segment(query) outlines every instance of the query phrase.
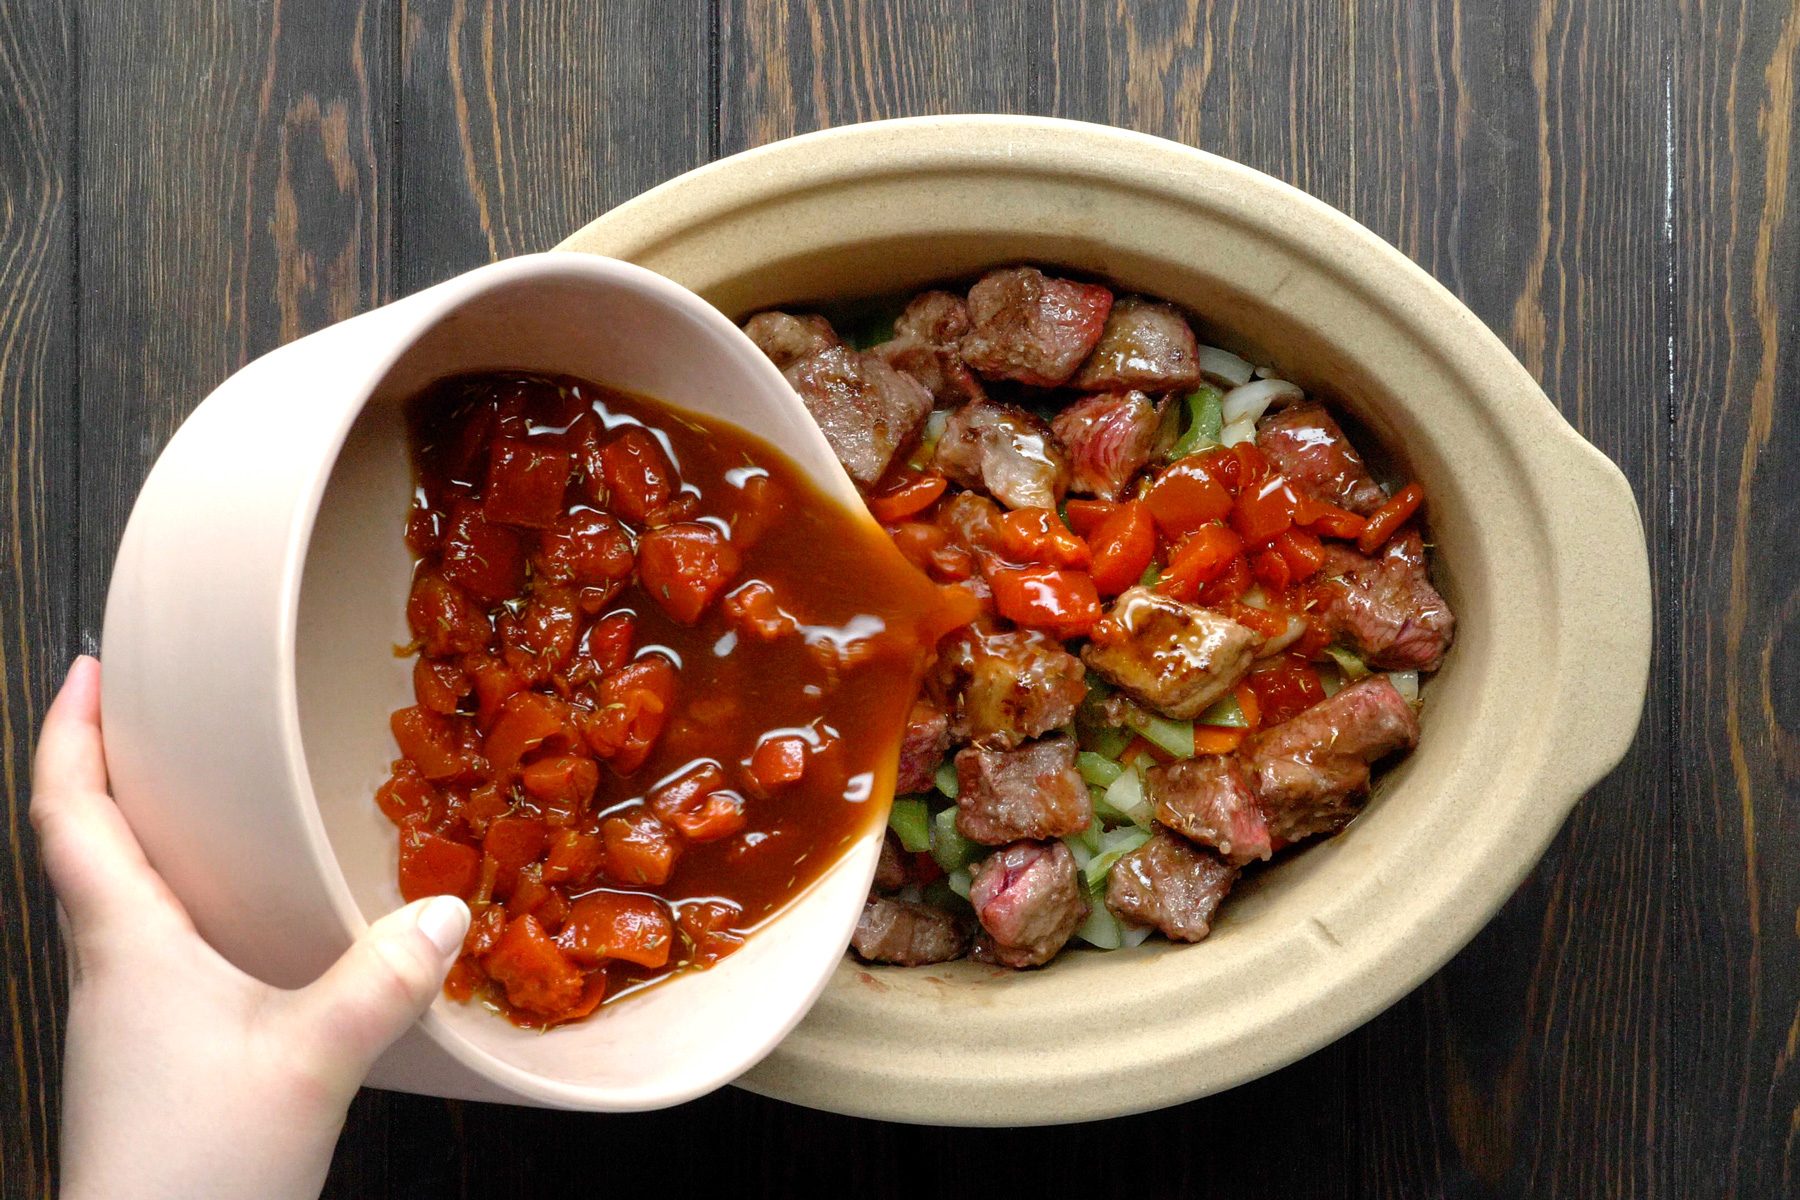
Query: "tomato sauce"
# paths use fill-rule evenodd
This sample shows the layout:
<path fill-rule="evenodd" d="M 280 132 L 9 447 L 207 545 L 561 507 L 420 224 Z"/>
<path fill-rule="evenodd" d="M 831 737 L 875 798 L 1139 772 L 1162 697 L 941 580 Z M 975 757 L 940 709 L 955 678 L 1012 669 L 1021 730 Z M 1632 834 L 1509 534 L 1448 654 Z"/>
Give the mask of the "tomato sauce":
<path fill-rule="evenodd" d="M 451 892 L 469 901 L 475 921 L 445 991 L 491 1004 L 523 1026 L 556 1025 L 666 975 L 716 962 L 833 865 L 846 847 L 883 819 L 901 732 L 926 660 L 941 633 L 970 619 L 967 596 L 934 586 L 872 525 L 825 497 L 774 447 L 739 429 L 576 379 L 488 373 L 445 380 L 414 400 L 409 415 L 418 488 L 404 536 L 418 560 L 409 605 L 416 703 L 391 718 L 401 755 L 375 800 L 399 829 L 399 883 L 406 899 Z"/>

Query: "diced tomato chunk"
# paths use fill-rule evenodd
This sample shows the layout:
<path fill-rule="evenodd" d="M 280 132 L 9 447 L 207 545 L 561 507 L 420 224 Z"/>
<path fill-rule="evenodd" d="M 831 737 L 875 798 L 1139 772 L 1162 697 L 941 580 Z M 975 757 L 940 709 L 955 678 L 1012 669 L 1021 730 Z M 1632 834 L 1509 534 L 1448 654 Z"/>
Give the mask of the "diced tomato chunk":
<path fill-rule="evenodd" d="M 1252 580 L 1248 564 L 1241 555 L 1234 555 L 1221 573 L 1214 579 L 1201 587 L 1195 598 L 1200 605 L 1211 608 L 1221 608 L 1234 602 L 1249 590 Z"/>
<path fill-rule="evenodd" d="M 491 730 L 505 701 L 526 688 L 527 682 L 519 673 L 499 658 L 483 655 L 465 660 L 465 668 L 470 675 L 477 704 L 476 726 L 484 731 Z"/>
<path fill-rule="evenodd" d="M 750 580 L 727 594 L 723 603 L 726 617 L 738 633 L 764 641 L 771 641 L 796 631 L 799 625 L 794 617 L 782 608 L 773 588 L 763 580 Z"/>
<path fill-rule="evenodd" d="M 1110 506 L 1111 510 L 1089 533 L 1089 542 L 1093 558 L 1091 573 L 1097 591 L 1103 596 L 1117 595 L 1139 582 L 1154 556 L 1156 547 L 1156 531 L 1148 507 L 1140 501 L 1130 501 Z"/>
<path fill-rule="evenodd" d="M 936 524 L 923 521 L 904 521 L 889 528 L 888 532 L 895 545 L 906 559 L 921 571 L 930 571 L 935 564 L 935 557 L 953 544 L 949 531 Z"/>
<path fill-rule="evenodd" d="M 600 832 L 605 851 L 605 869 L 610 876 L 623 883 L 659 886 L 668 882 L 681 852 L 681 847 L 676 835 L 649 810 L 640 806 L 607 818 L 601 823 Z"/>
<path fill-rule="evenodd" d="M 608 514 L 587 508 L 561 515 L 539 538 L 531 561 L 539 575 L 549 582 L 585 586 L 604 586 L 618 583 L 628 578 L 634 565 L 634 555 L 630 536 L 623 525 Z"/>
<path fill-rule="evenodd" d="M 489 522 L 480 507 L 471 502 L 460 502 L 452 508 L 442 547 L 441 571 L 445 578 L 482 604 L 494 605 L 517 594 L 524 585 L 526 560 L 519 534 L 509 527 Z"/>
<path fill-rule="evenodd" d="M 1119 502 L 1085 498 L 1070 498 L 1065 503 L 1064 510 L 1069 527 L 1082 538 L 1091 538 L 1095 530 L 1117 511 Z"/>
<path fill-rule="evenodd" d="M 489 976 L 504 987 L 509 1003 L 517 1008 L 549 1017 L 561 1017 L 583 1000 L 584 981 L 581 973 L 562 952 L 534 918 L 528 915 L 511 919 L 495 946 L 483 959 L 483 965 Z"/>
<path fill-rule="evenodd" d="M 407 827 L 401 834 L 398 879 L 402 897 L 409 902 L 431 896 L 445 894 L 466 898 L 472 893 L 480 872 L 481 856 L 475 848 L 418 827 Z"/>
<path fill-rule="evenodd" d="M 940 472 L 903 469 L 886 479 L 864 500 L 872 515 L 882 524 L 891 524 L 911 517 L 927 508 L 943 494 L 947 485 L 947 479 Z"/>
<path fill-rule="evenodd" d="M 1254 576 L 1261 585 L 1274 592 L 1284 591 L 1292 581 L 1292 573 L 1287 561 L 1281 554 L 1272 548 L 1257 551 L 1252 559 L 1251 568 Z"/>
<path fill-rule="evenodd" d="M 1089 631 L 1102 615 L 1094 582 L 1086 572 L 1036 567 L 1018 569 L 1000 568 L 989 573 L 996 611 L 1002 616 L 1020 625 L 1049 630 L 1062 637 L 1080 636 Z"/>
<path fill-rule="evenodd" d="M 393 712 L 390 724 L 395 741 L 404 756 L 414 762 L 426 779 L 437 781 L 455 777 L 463 773 L 467 766 L 455 720 L 418 706 L 414 706 Z"/>
<path fill-rule="evenodd" d="M 573 593 L 561 588 L 537 588 L 518 612 L 503 610 L 498 621 L 504 661 L 530 683 L 542 683 L 573 657 L 579 626 L 576 601 Z"/>
<path fill-rule="evenodd" d="M 504 873 L 514 872 L 535 861 L 544 853 L 549 841 L 549 830 L 543 821 L 528 817 L 507 816 L 492 820 L 489 824 L 482 845 L 484 852 L 494 858 L 500 871 Z"/>
<path fill-rule="evenodd" d="M 414 694 L 419 706 L 442 715 L 449 715 L 457 710 L 462 696 L 467 695 L 472 685 L 466 673 L 456 662 L 436 659 L 421 655 L 415 661 L 413 673 Z"/>
<path fill-rule="evenodd" d="M 1311 664 L 1295 655 L 1285 655 L 1245 676 L 1244 684 L 1256 697 L 1261 719 L 1265 727 L 1280 724 L 1326 698 L 1316 670 Z"/>
<path fill-rule="evenodd" d="M 775 735 L 760 739 L 748 763 L 749 774 L 767 793 L 782 786 L 796 782 L 804 776 L 808 743 L 797 735 Z"/>
<path fill-rule="evenodd" d="M 1053 510 L 1041 507 L 1023 507 L 1007 512 L 1001 519 L 1001 549 L 1008 559 L 1021 565 L 1038 565 L 1063 568 L 1082 568 L 1091 562 L 1089 546 L 1067 527 Z"/>
<path fill-rule="evenodd" d="M 1250 546 L 1261 546 L 1292 525 L 1292 495 L 1284 478 L 1277 474 L 1241 492 L 1231 513 L 1232 524 Z"/>
<path fill-rule="evenodd" d="M 701 760 L 653 790 L 648 799 L 651 810 L 662 821 L 678 830 L 690 840 L 696 842 L 714 841 L 739 831 L 745 824 L 744 797 L 729 788 L 723 770 L 715 761 Z"/>
<path fill-rule="evenodd" d="M 607 858 L 603 837 L 571 829 L 558 830 L 551 840 L 542 868 L 542 879 L 549 884 L 568 884 L 579 886 L 591 881 L 605 866 Z"/>
<path fill-rule="evenodd" d="M 572 809 L 582 808 L 591 802 L 599 783 L 599 769 L 592 760 L 584 756 L 570 754 L 541 758 L 524 766 L 521 772 L 521 783 L 527 793 L 541 802 L 560 804 Z"/>
<path fill-rule="evenodd" d="M 560 890 L 542 881 L 542 864 L 532 863 L 519 871 L 511 893 L 505 903 L 505 913 L 514 917 L 532 915 L 547 932 L 560 929 L 568 915 L 569 903 Z"/>
<path fill-rule="evenodd" d="M 693 625 L 715 597 L 737 573 L 741 561 L 737 551 L 715 527 L 697 522 L 685 522 L 651 529 L 639 541 L 639 577 L 644 588 L 672 619 L 683 625 Z"/>
<path fill-rule="evenodd" d="M 651 896 L 597 891 L 574 900 L 557 942 L 576 962 L 592 967 L 606 960 L 622 960 L 653 969 L 667 964 L 673 940 L 673 923 L 664 904 Z"/>
<path fill-rule="evenodd" d="M 1317 536 L 1306 529 L 1297 525 L 1277 535 L 1272 544 L 1274 550 L 1280 554 L 1287 564 L 1291 578 L 1295 581 L 1308 580 L 1323 567 L 1326 559 L 1323 545 Z"/>
<path fill-rule="evenodd" d="M 496 778 L 508 779 L 517 771 L 523 757 L 564 732 L 569 722 L 568 707 L 559 700 L 537 692 L 520 691 L 502 703 L 497 721 L 486 737 L 485 752 Z"/>
<path fill-rule="evenodd" d="M 608 760 L 615 771 L 625 776 L 637 770 L 648 757 L 666 723 L 675 694 L 677 674 L 673 664 L 663 656 L 652 653 L 604 676 L 598 687 L 599 706 L 592 712 L 582 712 L 577 719 L 582 735 L 595 755 Z"/>
<path fill-rule="evenodd" d="M 1204 458 L 1192 456 L 1180 460 L 1161 471 L 1144 495 L 1143 501 L 1166 538 L 1175 539 L 1208 522 L 1224 518 L 1232 509 L 1232 496 L 1208 469 Z"/>
<path fill-rule="evenodd" d="M 697 966 L 709 966 L 730 954 L 743 944 L 743 936 L 734 928 L 743 916 L 741 906 L 719 898 L 686 902 L 677 909 L 677 923 L 690 946 L 691 961 Z"/>
<path fill-rule="evenodd" d="M 619 430 L 598 448 L 599 464 L 607 492 L 608 508 L 634 523 L 643 524 L 671 502 L 679 485 L 676 471 L 655 435 L 642 426 L 630 425 Z"/>
<path fill-rule="evenodd" d="M 563 513 L 565 492 L 573 466 L 572 457 L 566 450 L 542 441 L 500 439 L 490 449 L 488 475 L 483 494 L 483 513 L 489 522 L 546 530 L 555 524 Z"/>
<path fill-rule="evenodd" d="M 441 815 L 444 808 L 444 798 L 423 776 L 415 762 L 403 758 L 394 764 L 392 776 L 377 790 L 375 799 L 379 808 L 394 824 L 401 825 L 414 820 L 432 823 Z"/>
<path fill-rule="evenodd" d="M 1243 543 L 1236 533 L 1222 523 L 1215 521 L 1199 527 L 1176 549 L 1157 584 L 1157 590 L 1182 601 L 1194 600 L 1202 587 L 1219 578 L 1239 561 Z"/>
<path fill-rule="evenodd" d="M 491 626 L 487 616 L 462 590 L 435 573 L 425 572 L 415 579 L 407 606 L 409 627 L 426 655 L 437 657 L 477 651 L 485 646 L 491 634 Z"/>
<path fill-rule="evenodd" d="M 483 836 L 493 821 L 512 811 L 511 794 L 502 792 L 500 788 L 490 782 L 479 785 L 470 790 L 468 797 L 458 808 L 456 814 L 475 836 Z"/>

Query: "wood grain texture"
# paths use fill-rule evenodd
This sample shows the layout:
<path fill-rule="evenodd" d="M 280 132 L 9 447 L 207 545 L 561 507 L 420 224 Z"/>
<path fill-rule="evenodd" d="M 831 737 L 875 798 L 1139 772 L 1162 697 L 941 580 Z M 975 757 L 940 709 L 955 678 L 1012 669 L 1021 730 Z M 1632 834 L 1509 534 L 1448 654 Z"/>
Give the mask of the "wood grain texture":
<path fill-rule="evenodd" d="M 1795 110 L 1800 58 L 1800 5 L 1679 3 L 1671 55 L 1670 116 L 1674 260 L 1668 282 L 1679 318 L 1672 331 L 1670 367 L 1675 387 L 1671 668 L 1681 682 L 1676 719 L 1683 751 L 1675 763 L 1677 889 L 1670 963 L 1685 1003 L 1672 1010 L 1671 1086 L 1683 1097 L 1667 1132 L 1675 1195 L 1796 1195 L 1800 1190 L 1800 810 L 1800 540 L 1800 453 L 1800 159 Z"/>
<path fill-rule="evenodd" d="M 406 134 L 399 147 L 402 192 L 399 267 L 406 292 L 496 258 L 549 249 L 569 233 L 634 194 L 706 161 L 713 118 L 709 60 L 711 21 L 707 0 L 630 0 L 594 5 L 574 0 L 519 5 L 498 0 L 405 0 L 400 38 L 404 87 L 398 115 Z"/>
<path fill-rule="evenodd" d="M 73 594 L 66 584 L 76 571 L 76 438 L 78 398 L 74 365 L 75 62 L 72 13 L 60 3 L 0 9 L 0 473 L 0 776 L 4 781 L 4 870 L 0 870 L 0 1037 L 6 1048 L 6 1070 L 0 1078 L 0 1198 L 50 1196 L 57 1122 L 63 968 L 52 901 L 36 860 L 26 814 L 32 734 L 74 648 Z"/>
<path fill-rule="evenodd" d="M 831 124 L 951 110 L 1037 112 L 1121 124 L 1217 151 L 1290 181 L 1348 211 L 1417 259 L 1499 332 L 1578 429 L 1621 463 L 1643 504 L 1658 592 L 1660 642 L 1643 733 L 1625 765 L 1589 797 L 1510 905 L 1447 969 L 1363 1029 L 1274 1076 L 1179 1109 L 1076 1129 L 965 1131 L 892 1126 L 808 1112 L 729 1090 L 670 1113 L 603 1119 L 365 1092 L 353 1108 L 326 1195 L 523 1197 L 586 1188 L 732 1194 L 991 1195 L 996 1190 L 1119 1195 L 1775 1197 L 1800 1193 L 1800 767 L 1799 320 L 1800 222 L 1794 147 L 1800 8 L 1793 0 L 1157 0 L 623 0 L 597 5 L 575 0 L 157 0 L 129 5 L 0 0 L 0 771 L 6 772 L 7 854 L 0 889 L 7 1075 L 0 1079 L 0 1198 L 52 1196 L 61 969 L 51 907 L 24 829 L 28 744 L 67 655 L 94 646 L 112 552 L 138 482 L 175 425 L 218 380 L 270 346 L 492 258 L 545 248 L 598 212 L 709 157 Z"/>

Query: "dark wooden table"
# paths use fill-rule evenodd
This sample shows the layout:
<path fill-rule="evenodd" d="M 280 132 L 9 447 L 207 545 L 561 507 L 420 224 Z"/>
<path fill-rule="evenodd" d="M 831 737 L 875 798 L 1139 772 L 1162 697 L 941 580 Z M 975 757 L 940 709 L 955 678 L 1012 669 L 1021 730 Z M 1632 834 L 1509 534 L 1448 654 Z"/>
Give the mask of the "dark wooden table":
<path fill-rule="evenodd" d="M 1576 426 L 1624 467 L 1642 503 L 1659 598 L 1659 645 L 1642 732 L 1624 766 L 1583 802 L 1544 861 L 1488 929 L 1439 975 L 1363 1029 L 1294 1066 L 1221 1097 L 1104 1125 L 1055 1130 L 941 1131 L 818 1115 L 730 1090 L 669 1114 L 607 1119 L 366 1093 L 353 1110 L 327 1193 L 334 1196 L 535 1196 L 572 1189 L 628 1195 L 656 1186 L 793 1196 L 818 1184 L 872 1196 L 1021 1193 L 1036 1183 L 1073 1195 L 1711 1197 L 1800 1195 L 1800 539 L 1800 164 L 1795 133 L 1800 11 L 1790 0 L 1020 0 L 607 0 L 136 0 L 128 4 L 0 0 L 0 766 L 5 771 L 7 852 L 1 890 L 0 1196 L 53 1194 L 62 964 L 25 817 L 31 735 L 68 658 L 94 648 L 112 552 L 140 479 L 179 420 L 217 381 L 270 347 L 488 260 L 547 247 L 607 207 L 708 159 L 823 125 L 914 113 L 1001 109 L 1106 121 L 1183 140 L 1269 171 L 1348 211 L 1422 263 L 1500 332 Z"/>

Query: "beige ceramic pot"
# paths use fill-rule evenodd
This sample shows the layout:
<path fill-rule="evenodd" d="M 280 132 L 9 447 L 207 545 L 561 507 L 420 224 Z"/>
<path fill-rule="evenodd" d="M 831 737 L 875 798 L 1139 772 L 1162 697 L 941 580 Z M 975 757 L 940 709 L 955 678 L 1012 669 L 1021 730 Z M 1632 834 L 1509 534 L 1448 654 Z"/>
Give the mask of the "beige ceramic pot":
<path fill-rule="evenodd" d="M 1204 944 L 1065 954 L 1049 970 L 1011 974 L 968 963 L 905 971 L 844 963 L 807 1020 L 743 1084 L 759 1092 L 835 1111 L 909 1121 L 985 1124 L 1075 1121 L 1149 1109 L 1221 1090 L 1296 1060 L 1365 1021 L 1417 985 L 1470 939 L 1532 867 L 1578 798 L 1620 760 L 1640 719 L 1652 635 L 1647 555 L 1634 498 L 1620 471 L 1565 423 L 1524 369 L 1475 316 L 1403 255 L 1334 209 L 1260 173 L 1184 146 L 1108 128 L 1032 118 L 947 117 L 854 126 L 783 142 L 702 168 L 635 199 L 575 234 L 562 247 L 631 259 L 696 290 L 733 318 L 767 306 L 892 292 L 1018 260 L 1076 268 L 1186 305 L 1212 323 L 1203 334 L 1348 407 L 1427 489 L 1441 586 L 1459 616 L 1459 641 L 1427 693 L 1421 747 L 1387 776 L 1367 810 L 1343 835 L 1304 851 L 1240 888 Z"/>

